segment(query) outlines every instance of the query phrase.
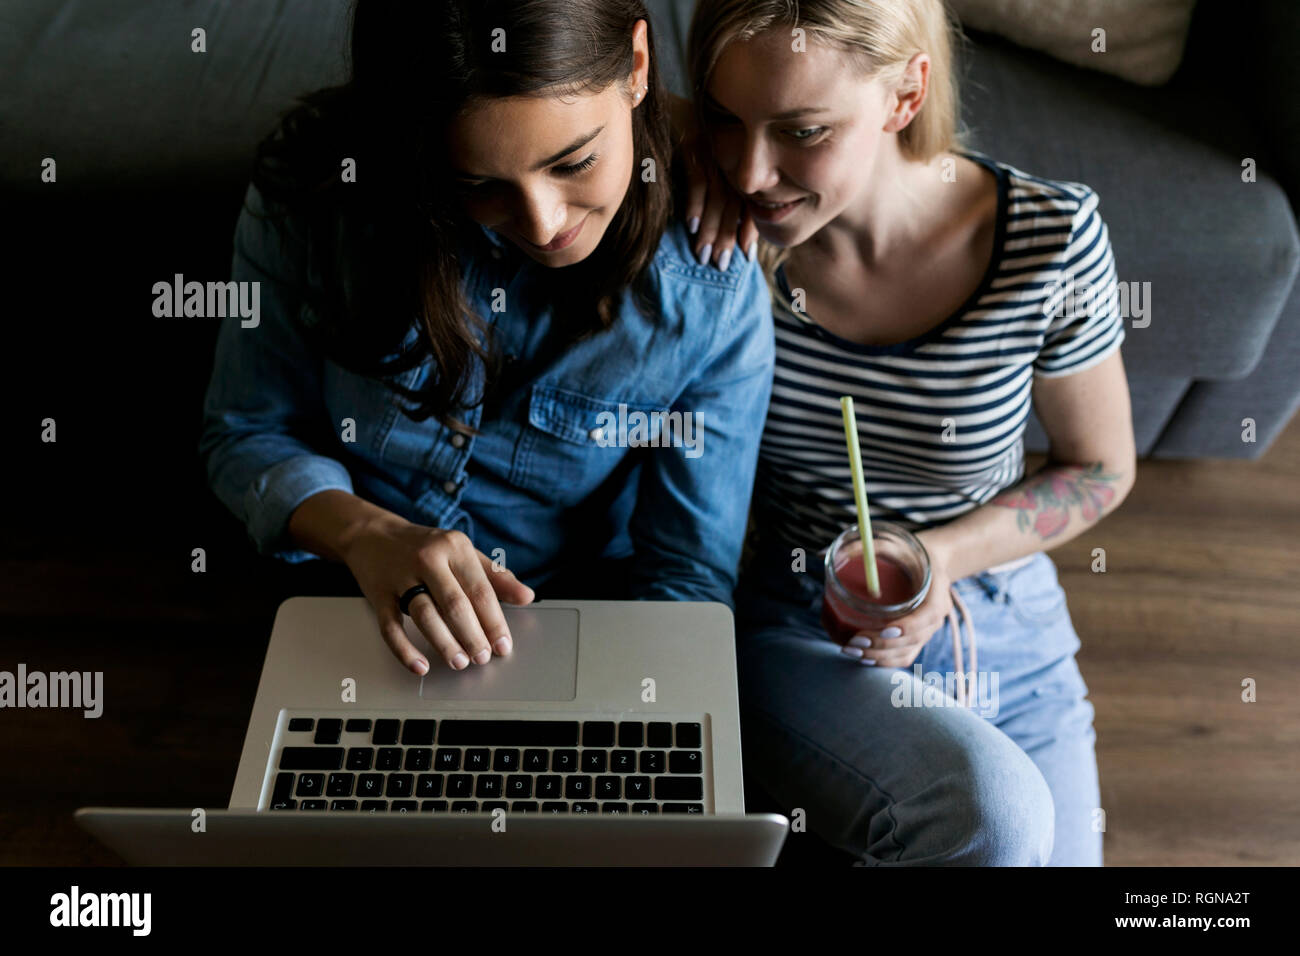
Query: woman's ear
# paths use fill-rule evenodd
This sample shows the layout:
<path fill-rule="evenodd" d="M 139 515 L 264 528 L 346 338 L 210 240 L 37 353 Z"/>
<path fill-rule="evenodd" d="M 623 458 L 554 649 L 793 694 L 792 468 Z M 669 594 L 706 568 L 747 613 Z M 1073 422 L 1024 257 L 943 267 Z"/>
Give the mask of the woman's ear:
<path fill-rule="evenodd" d="M 633 53 L 632 72 L 628 80 L 629 87 L 628 92 L 634 104 L 638 106 L 648 92 L 649 60 L 650 55 L 647 23 L 643 18 L 634 25 L 632 37 Z"/>
<path fill-rule="evenodd" d="M 930 64 L 930 59 L 927 53 L 916 53 L 909 61 L 899 79 L 896 87 L 890 98 L 889 111 L 883 130 L 887 132 L 899 132 L 907 126 L 921 109 L 927 93 Z"/>

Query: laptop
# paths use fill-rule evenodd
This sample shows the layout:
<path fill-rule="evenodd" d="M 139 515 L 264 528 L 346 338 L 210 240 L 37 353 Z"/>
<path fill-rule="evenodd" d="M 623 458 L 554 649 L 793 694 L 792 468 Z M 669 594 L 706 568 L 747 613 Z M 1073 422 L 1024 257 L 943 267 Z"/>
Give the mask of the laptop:
<path fill-rule="evenodd" d="M 705 602 L 551 601 L 503 608 L 515 643 L 511 655 L 455 672 L 431 655 L 431 672 L 421 677 L 404 669 L 379 636 L 375 613 L 362 597 L 292 597 L 278 608 L 228 809 L 81 808 L 75 821 L 129 862 L 154 865 L 227 864 L 329 865 L 773 865 L 790 825 L 780 814 L 745 815 L 732 614 L 725 604 Z M 427 645 L 410 618 L 403 619 L 415 646 Z"/>

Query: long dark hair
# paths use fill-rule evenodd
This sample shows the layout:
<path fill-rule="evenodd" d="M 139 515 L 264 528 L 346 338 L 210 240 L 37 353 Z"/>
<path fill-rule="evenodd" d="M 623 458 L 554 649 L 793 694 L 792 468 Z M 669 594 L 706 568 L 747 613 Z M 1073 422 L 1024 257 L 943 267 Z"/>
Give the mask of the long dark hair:
<path fill-rule="evenodd" d="M 460 239 L 476 226 L 461 211 L 447 161 L 446 127 L 472 98 L 600 90 L 631 75 L 633 25 L 649 18 L 641 0 L 354 0 L 351 12 L 351 72 L 348 82 L 303 96 L 259 146 L 252 181 L 265 198 L 304 217 L 312 246 L 323 253 L 323 294 L 301 287 L 314 319 L 304 329 L 326 356 L 350 371 L 379 379 L 416 406 L 403 411 L 417 422 L 433 416 L 448 427 L 472 433 L 454 411 L 483 402 L 485 388 L 476 388 L 476 359 L 482 359 L 489 387 L 498 366 L 489 341 L 479 344 L 487 324 L 470 310 L 461 289 Z M 622 296 L 630 290 L 645 309 L 644 276 L 671 213 L 670 138 L 665 98 L 651 36 L 648 91 L 633 114 L 634 168 L 627 194 L 596 251 L 551 283 L 556 316 L 574 339 L 597 333 L 613 323 Z M 435 369 L 422 391 L 412 391 L 392 379 L 433 355 Z M 414 323 L 423 328 L 415 349 L 397 351 Z M 647 182 L 638 173 L 644 159 L 653 158 L 657 181 Z M 356 162 L 356 182 L 342 182 L 342 162 L 350 158 Z"/>

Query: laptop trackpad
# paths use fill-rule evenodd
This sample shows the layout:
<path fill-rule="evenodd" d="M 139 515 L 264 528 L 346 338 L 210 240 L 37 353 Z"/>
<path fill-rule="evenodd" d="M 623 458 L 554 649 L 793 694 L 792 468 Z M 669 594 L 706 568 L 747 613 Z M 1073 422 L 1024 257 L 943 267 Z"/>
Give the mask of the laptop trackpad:
<path fill-rule="evenodd" d="M 573 608 L 503 607 L 513 640 L 513 650 L 506 658 L 494 654 L 486 665 L 471 664 L 462 671 L 452 671 L 437 655 L 430 655 L 431 671 L 420 680 L 419 697 L 436 700 L 565 701 L 576 700 L 576 687 L 579 611 Z M 409 617 L 405 618 L 406 629 L 413 642 L 422 649 L 429 646 Z"/>

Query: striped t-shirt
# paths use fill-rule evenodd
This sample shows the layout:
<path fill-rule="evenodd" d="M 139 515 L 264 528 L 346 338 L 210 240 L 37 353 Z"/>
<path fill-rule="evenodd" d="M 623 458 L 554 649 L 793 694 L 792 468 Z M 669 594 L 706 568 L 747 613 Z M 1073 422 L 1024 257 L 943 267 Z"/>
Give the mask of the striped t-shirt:
<path fill-rule="evenodd" d="M 921 336 L 894 345 L 860 345 L 834 335 L 795 310 L 783 270 L 778 269 L 774 311 L 777 350 L 774 386 L 763 439 L 755 491 L 756 516 L 761 537 L 817 552 L 856 520 L 839 396 L 853 395 L 871 515 L 914 530 L 945 523 L 984 503 L 1024 478 L 1023 436 L 1034 377 L 1063 377 L 1096 364 L 1119 347 L 1126 336 L 1116 302 L 1116 277 L 1107 229 L 1097 210 L 1098 196 L 1084 184 L 1044 180 L 970 151 L 966 156 L 992 170 L 998 178 L 998 210 L 992 260 L 978 288 L 956 313 Z"/>

